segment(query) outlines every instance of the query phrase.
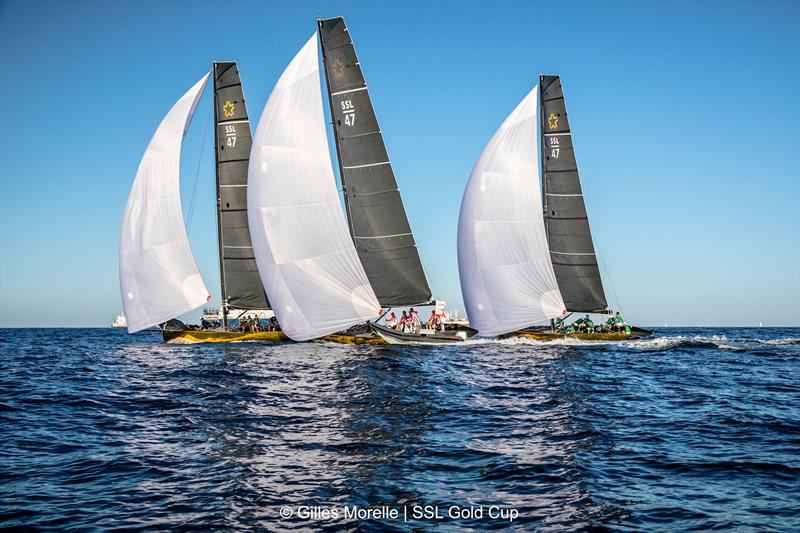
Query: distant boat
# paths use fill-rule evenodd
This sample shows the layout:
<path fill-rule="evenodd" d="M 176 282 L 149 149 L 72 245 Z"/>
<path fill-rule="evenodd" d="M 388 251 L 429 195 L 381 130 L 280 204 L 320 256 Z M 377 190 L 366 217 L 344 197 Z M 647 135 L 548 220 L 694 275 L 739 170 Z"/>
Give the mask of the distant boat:
<path fill-rule="evenodd" d="M 117 328 L 127 328 L 127 322 L 124 314 L 119 314 L 116 318 L 114 322 L 112 323 L 112 327 Z"/>
<path fill-rule="evenodd" d="M 458 231 L 458 257 L 462 291 L 470 323 L 485 336 L 514 336 L 545 338 L 565 335 L 551 327 L 533 327 L 538 322 L 562 318 L 573 312 L 610 314 L 598 267 L 575 157 L 572 136 L 559 76 L 542 75 L 538 84 L 507 118 L 486 146 L 473 169 L 462 200 Z M 608 332 L 569 335 L 579 338 L 602 340 L 636 338 L 651 335 L 648 330 L 632 327 L 625 333 Z M 537 159 L 537 143 L 541 152 Z"/>

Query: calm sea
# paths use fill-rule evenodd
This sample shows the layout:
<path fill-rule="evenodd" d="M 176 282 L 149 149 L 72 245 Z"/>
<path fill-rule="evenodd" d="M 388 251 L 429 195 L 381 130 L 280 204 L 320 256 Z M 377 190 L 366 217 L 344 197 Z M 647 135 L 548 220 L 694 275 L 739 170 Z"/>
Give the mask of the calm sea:
<path fill-rule="evenodd" d="M 113 329 L 0 329 L 0 528 L 31 530 L 224 530 L 228 529 L 398 531 L 415 529 L 441 531 L 498 529 L 555 531 L 589 529 L 667 531 L 734 529 L 741 531 L 800 531 L 800 329 L 658 329 L 653 339 L 623 343 L 477 341 L 454 347 L 371 347 L 305 343 L 172 346 L 162 344 L 157 331 L 132 335 Z"/>

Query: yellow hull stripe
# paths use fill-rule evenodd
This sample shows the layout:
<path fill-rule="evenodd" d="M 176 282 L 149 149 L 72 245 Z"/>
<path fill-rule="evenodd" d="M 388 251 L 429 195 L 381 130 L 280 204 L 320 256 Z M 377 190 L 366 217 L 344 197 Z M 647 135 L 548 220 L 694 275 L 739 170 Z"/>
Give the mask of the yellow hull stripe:
<path fill-rule="evenodd" d="M 276 342 L 290 340 L 281 332 L 229 332 L 188 330 L 175 333 L 175 337 L 170 338 L 167 342 L 174 344 L 211 343 L 237 342 L 246 341 L 269 341 Z"/>
<path fill-rule="evenodd" d="M 213 343 L 259 341 L 279 342 L 291 340 L 281 332 L 230 332 L 187 330 L 168 334 L 170 337 L 167 343 L 176 344 Z M 342 344 L 387 344 L 381 337 L 369 338 L 357 336 L 333 334 L 325 337 L 320 340 Z"/>

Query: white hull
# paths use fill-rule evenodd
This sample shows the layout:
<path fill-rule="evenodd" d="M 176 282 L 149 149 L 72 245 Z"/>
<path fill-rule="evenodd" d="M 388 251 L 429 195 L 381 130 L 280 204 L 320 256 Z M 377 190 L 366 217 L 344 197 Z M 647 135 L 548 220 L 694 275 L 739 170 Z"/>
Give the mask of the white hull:
<path fill-rule="evenodd" d="M 455 334 L 440 334 L 434 333 L 430 330 L 422 330 L 426 333 L 413 334 L 415 333 L 403 333 L 395 331 L 385 326 L 374 324 L 370 324 L 371 330 L 382 338 L 388 344 L 451 344 L 464 342 L 468 337 L 468 333 L 463 331 L 456 332 Z"/>

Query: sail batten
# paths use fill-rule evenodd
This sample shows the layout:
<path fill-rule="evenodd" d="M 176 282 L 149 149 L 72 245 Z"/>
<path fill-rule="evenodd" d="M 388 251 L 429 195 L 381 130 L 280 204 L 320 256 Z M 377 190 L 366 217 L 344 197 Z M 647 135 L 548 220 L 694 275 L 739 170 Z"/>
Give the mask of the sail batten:
<path fill-rule="evenodd" d="M 575 156 L 572 135 L 559 76 L 540 76 L 541 105 L 541 147 L 542 153 L 544 213 L 551 259 L 560 291 L 568 310 L 576 312 L 604 312 L 608 307 L 597 262 Z"/>
<path fill-rule="evenodd" d="M 350 231 L 363 266 L 380 303 L 385 307 L 416 305 L 431 302 L 431 294 L 375 112 L 355 49 L 343 17 L 318 21 L 328 92 L 339 165 Z"/>
<path fill-rule="evenodd" d="M 360 262 L 344 218 L 331 163 L 323 110 L 316 32 L 286 68 L 269 97 L 258 124 L 249 162 L 247 199 L 249 225 L 259 273 L 283 332 L 292 339 L 300 341 L 321 337 L 377 317 L 380 306 Z"/>
<path fill-rule="evenodd" d="M 141 160 L 126 206 L 121 230 L 119 256 L 120 289 L 130 334 L 159 324 L 200 307 L 211 299 L 201 276 L 188 241 L 180 200 L 180 153 L 183 138 L 210 75 L 207 74 L 179 99 L 164 118 L 152 138 Z"/>
<path fill-rule="evenodd" d="M 252 141 L 250 124 L 237 63 L 233 62 L 214 62 L 214 100 L 218 235 L 223 307 L 237 309 L 267 309 L 269 305 L 258 271 L 253 251 L 247 216 L 247 171 Z"/>
<path fill-rule="evenodd" d="M 536 156 L 538 109 L 538 87 L 529 93 L 503 123 L 483 150 L 471 174 L 462 200 L 458 229 L 458 261 L 463 298 L 471 326 L 488 336 L 505 334 L 563 314 L 564 308 L 550 260 L 542 212 L 539 166 Z"/>

